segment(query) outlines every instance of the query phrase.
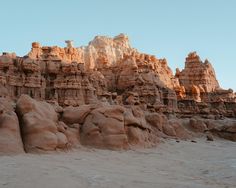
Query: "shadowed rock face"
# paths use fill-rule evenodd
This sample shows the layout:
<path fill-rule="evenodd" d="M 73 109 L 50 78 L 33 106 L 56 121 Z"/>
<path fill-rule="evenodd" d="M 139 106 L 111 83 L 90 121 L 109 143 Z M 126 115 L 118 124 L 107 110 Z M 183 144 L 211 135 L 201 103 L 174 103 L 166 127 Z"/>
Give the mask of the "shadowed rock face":
<path fill-rule="evenodd" d="M 8 100 L 1 98 L 0 99 L 0 155 L 3 154 L 11 154 L 22 153 L 24 152 L 23 145 L 21 137 L 20 132 L 19 122 L 16 114 L 14 111 L 13 103 Z"/>
<path fill-rule="evenodd" d="M 19 57 L 14 54 L 4 53 L 0 58 L 0 95 L 2 103 L 0 118 L 0 133 L 1 137 L 0 152 L 24 152 L 23 145 L 26 152 L 54 151 L 77 147 L 81 144 L 91 147 L 115 149 L 125 149 L 136 146 L 149 147 L 159 143 L 160 138 L 170 137 L 175 138 L 187 139 L 197 134 L 203 134 L 211 132 L 215 135 L 235 141 L 235 124 L 233 120 L 236 116 L 236 95 L 231 89 L 227 90 L 221 89 L 212 66 L 207 60 L 203 63 L 195 51 L 187 55 L 184 70 L 177 69 L 174 76 L 165 59 L 159 59 L 154 56 L 139 52 L 130 46 L 128 36 L 121 34 L 113 38 L 98 36 L 86 46 L 77 48 L 73 47 L 72 41 L 66 41 L 67 47 L 63 48 L 55 46 L 42 46 L 37 42 L 32 43 L 32 48 L 27 56 Z M 227 118 L 232 118 L 222 123 L 221 119 Z M 217 124 L 218 119 L 223 125 Z M 214 124 L 212 129 L 207 127 Z M 14 104 L 10 109 L 9 104 Z M 205 123 L 204 119 L 210 121 Z"/>
<path fill-rule="evenodd" d="M 79 136 L 78 127 L 75 127 L 76 131 L 70 130 L 63 122 L 59 122 L 57 114 L 53 106 L 45 102 L 39 102 L 31 98 L 27 95 L 22 95 L 19 99 L 16 104 L 16 110 L 21 121 L 22 137 L 24 144 L 25 150 L 28 152 L 53 151 L 60 149 L 66 149 L 75 144 L 69 140 L 75 140 Z"/>
<path fill-rule="evenodd" d="M 81 141 L 86 145 L 105 148 L 111 148 L 124 149 L 128 147 L 128 139 L 125 133 L 124 119 L 123 114 L 125 109 L 120 106 L 104 106 L 102 107 L 101 107 L 91 111 L 86 118 L 83 125 L 82 124 L 81 133 Z"/>

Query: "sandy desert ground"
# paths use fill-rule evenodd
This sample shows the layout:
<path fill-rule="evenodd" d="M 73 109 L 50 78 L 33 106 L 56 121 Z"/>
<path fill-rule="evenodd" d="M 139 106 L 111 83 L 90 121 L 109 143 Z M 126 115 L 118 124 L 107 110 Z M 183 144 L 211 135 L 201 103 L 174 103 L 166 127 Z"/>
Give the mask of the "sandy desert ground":
<path fill-rule="evenodd" d="M 27 154 L 15 156 L 4 156 L 0 157 L 0 188 L 84 188 L 88 187 L 105 188 L 127 187 L 134 188 L 223 188 L 236 188 L 236 144 L 233 142 L 219 140 L 212 142 L 208 142 L 202 139 L 198 139 L 196 143 L 188 141 L 181 141 L 178 143 L 174 140 L 169 140 L 155 148 L 149 149 L 141 149 L 133 151 L 113 151 L 105 150 L 83 149 L 76 151 L 66 153 L 38 155 L 32 154 Z"/>

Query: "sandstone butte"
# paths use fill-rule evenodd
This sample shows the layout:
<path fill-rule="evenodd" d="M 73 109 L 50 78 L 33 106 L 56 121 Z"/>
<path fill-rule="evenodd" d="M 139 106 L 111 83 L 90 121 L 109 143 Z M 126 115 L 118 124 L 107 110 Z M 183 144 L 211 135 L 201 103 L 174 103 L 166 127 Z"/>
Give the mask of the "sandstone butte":
<path fill-rule="evenodd" d="M 8 154 L 62 151 L 78 148 L 82 146 L 109 149 L 125 149 L 156 146 L 161 141 L 166 138 L 179 139 L 192 139 L 196 137 L 205 137 L 209 140 L 219 137 L 236 142 L 236 94 L 230 89 L 226 90 L 221 88 L 216 78 L 215 71 L 208 60 L 202 61 L 195 51 L 187 55 L 185 62 L 185 68 L 181 70 L 177 69 L 175 75 L 168 66 L 166 59 L 159 59 L 152 55 L 141 53 L 130 46 L 128 36 L 121 34 L 113 38 L 97 36 L 86 46 L 77 48 L 73 47 L 72 41 L 66 41 L 67 46 L 63 48 L 55 46 L 42 46 L 37 42 L 33 42 L 31 51 L 25 57 L 19 57 L 12 53 L 3 53 L 0 57 L 0 154 Z"/>

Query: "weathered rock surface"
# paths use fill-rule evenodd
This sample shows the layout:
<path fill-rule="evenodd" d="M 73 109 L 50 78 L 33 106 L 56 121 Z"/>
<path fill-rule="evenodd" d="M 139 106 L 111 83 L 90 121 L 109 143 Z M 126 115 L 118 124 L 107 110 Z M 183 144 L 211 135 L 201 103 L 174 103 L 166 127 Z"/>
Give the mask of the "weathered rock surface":
<path fill-rule="evenodd" d="M 221 88 L 216 78 L 216 75 L 213 67 L 207 59 L 203 63 L 195 51 L 191 53 L 189 53 L 185 63 L 185 68 L 181 71 L 178 69 L 175 76 L 179 81 L 180 85 L 180 88 L 177 88 L 176 91 L 179 100 L 178 103 L 179 110 L 184 114 L 188 113 L 192 115 L 194 112 L 199 114 L 204 115 L 210 114 L 229 117 L 235 117 L 235 112 L 236 96 L 232 89 L 225 90 Z"/>
<path fill-rule="evenodd" d="M 101 148 L 118 149 L 124 149 L 128 147 L 128 141 L 127 137 L 125 133 L 124 119 L 123 114 L 125 109 L 123 107 L 119 106 L 102 106 L 104 107 L 97 108 L 91 111 L 85 119 L 84 123 L 81 128 L 81 143 L 85 145 Z"/>
<path fill-rule="evenodd" d="M 27 152 L 50 151 L 54 151 L 58 149 L 67 149 L 70 145 L 69 140 L 66 135 L 69 134 L 70 130 L 68 130 L 66 125 L 58 122 L 58 118 L 57 114 L 54 109 L 51 105 L 45 102 L 38 102 L 26 95 L 22 95 L 17 102 L 16 107 L 17 112 L 20 118 L 22 131 L 22 135 L 25 149 Z M 79 136 L 79 132 L 77 128 L 77 133 Z"/>
<path fill-rule="evenodd" d="M 91 105 L 82 105 L 78 107 L 76 107 L 70 106 L 65 108 L 63 111 L 62 120 L 67 124 L 78 124 L 76 123 L 80 124 L 84 123 L 84 121 L 86 117 L 93 108 Z"/>
<path fill-rule="evenodd" d="M 99 100 L 106 100 L 109 104 L 118 103 L 125 103 L 127 98 L 129 98 L 130 92 L 137 93 L 140 103 L 147 103 L 151 105 L 159 106 L 165 103 L 169 109 L 176 110 L 177 102 L 175 93 L 172 89 L 178 85 L 178 81 L 174 77 L 171 70 L 168 66 L 166 61 L 147 54 L 140 53 L 129 45 L 128 37 L 123 34 L 113 38 L 97 36 L 87 47 L 74 48 L 71 44 L 64 48 L 56 47 L 43 47 L 37 42 L 32 43 L 32 50 L 28 55 L 22 58 L 11 54 L 5 53 L 0 57 L 0 74 L 1 96 L 8 96 L 14 99 L 18 98 L 23 94 L 27 94 L 36 99 L 40 100 L 55 101 L 64 106 L 77 106 L 83 104 L 88 104 L 95 103 Z"/>
<path fill-rule="evenodd" d="M 235 120 L 225 119 L 227 120 L 219 121 L 209 121 L 208 123 L 211 127 L 210 126 L 210 131 L 214 134 L 222 138 L 233 141 L 236 141 L 236 122 Z"/>
<path fill-rule="evenodd" d="M 163 138 L 176 138 L 187 139 L 195 135 L 206 135 L 219 136 L 235 142 L 236 95 L 231 89 L 225 90 L 220 87 L 213 67 L 207 59 L 204 64 L 195 52 L 188 54 L 183 71 L 178 69 L 174 76 L 165 59 L 158 59 L 157 57 L 139 52 L 130 46 L 128 36 L 121 34 L 113 38 L 98 36 L 86 46 L 77 48 L 73 46 L 72 41 L 66 41 L 67 46 L 63 48 L 56 46 L 42 46 L 37 42 L 33 42 L 31 51 L 25 57 L 19 57 L 12 53 L 4 53 L 0 58 L 0 97 L 5 98 L 0 101 L 1 110 L 0 121 L 0 152 L 23 152 L 22 141 L 26 152 L 49 151 L 63 150 L 81 145 L 93 147 L 115 149 L 126 149 L 132 147 L 148 147 L 156 145 Z M 10 107 L 6 100 L 10 100 L 16 104 L 17 119 L 14 108 Z"/>
<path fill-rule="evenodd" d="M 215 72 L 212 66 L 207 59 L 204 63 L 203 63 L 200 58 L 195 51 L 194 53 L 189 53 L 187 59 L 186 57 L 185 67 L 182 71 L 178 73 L 177 78 L 178 76 L 181 85 L 184 86 L 187 92 L 192 92 L 193 94 L 197 94 L 198 90 L 200 92 L 212 92 L 220 88 L 219 84 L 216 78 Z"/>
<path fill-rule="evenodd" d="M 206 132 L 208 130 L 207 126 L 203 121 L 198 119 L 192 119 L 194 118 L 190 119 L 189 124 L 189 125 L 193 130 L 194 131 L 202 133 Z"/>
<path fill-rule="evenodd" d="M 0 98 L 0 155 L 3 154 L 11 154 L 22 153 L 24 152 L 22 140 L 20 135 L 20 131 L 19 122 L 16 113 L 14 112 L 13 103 L 3 98 Z"/>

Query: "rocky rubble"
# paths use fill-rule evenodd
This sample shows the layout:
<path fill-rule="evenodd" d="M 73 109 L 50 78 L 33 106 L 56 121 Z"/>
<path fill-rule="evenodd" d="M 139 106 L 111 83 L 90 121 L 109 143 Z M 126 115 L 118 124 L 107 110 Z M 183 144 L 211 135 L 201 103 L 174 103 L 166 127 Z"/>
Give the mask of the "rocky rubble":
<path fill-rule="evenodd" d="M 19 57 L 12 53 L 3 53 L 0 59 L 0 153 L 43 152 L 60 151 L 82 146 L 112 149 L 128 149 L 134 147 L 150 147 L 156 145 L 164 138 L 188 139 L 198 135 L 204 135 L 212 139 L 216 136 L 235 141 L 236 94 L 231 89 L 227 90 L 222 89 L 217 81 L 215 71 L 207 59 L 203 63 L 195 51 L 187 55 L 184 70 L 177 69 L 174 76 L 165 59 L 159 59 L 152 55 L 141 53 L 130 46 L 128 36 L 121 34 L 113 38 L 98 36 L 86 46 L 77 48 L 73 46 L 72 41 L 66 41 L 67 46 L 63 48 L 55 46 L 42 46 L 37 42 L 32 43 L 32 49 L 25 57 Z"/>

